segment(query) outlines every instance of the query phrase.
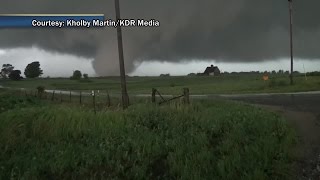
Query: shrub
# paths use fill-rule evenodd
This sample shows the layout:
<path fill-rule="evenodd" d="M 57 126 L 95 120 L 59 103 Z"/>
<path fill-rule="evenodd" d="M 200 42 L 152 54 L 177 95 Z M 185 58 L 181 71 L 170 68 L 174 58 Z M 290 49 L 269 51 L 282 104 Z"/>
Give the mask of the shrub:
<path fill-rule="evenodd" d="M 38 91 L 38 93 L 44 93 L 45 91 L 45 87 L 43 86 L 39 86 L 36 88 Z"/>

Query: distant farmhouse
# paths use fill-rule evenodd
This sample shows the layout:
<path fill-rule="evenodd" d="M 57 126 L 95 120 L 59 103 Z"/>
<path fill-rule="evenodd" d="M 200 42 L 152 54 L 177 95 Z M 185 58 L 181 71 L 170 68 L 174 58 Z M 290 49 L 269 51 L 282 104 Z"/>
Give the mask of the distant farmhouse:
<path fill-rule="evenodd" d="M 220 75 L 220 71 L 218 67 L 216 66 L 210 65 L 212 66 L 207 67 L 203 74 L 203 75 L 208 76 L 219 76 Z"/>

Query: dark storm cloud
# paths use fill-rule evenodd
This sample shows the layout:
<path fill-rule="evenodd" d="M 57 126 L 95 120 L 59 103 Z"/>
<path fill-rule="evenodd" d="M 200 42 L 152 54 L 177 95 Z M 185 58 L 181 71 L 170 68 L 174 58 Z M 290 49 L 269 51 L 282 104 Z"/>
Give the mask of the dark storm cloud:
<path fill-rule="evenodd" d="M 134 18 L 157 19 L 162 23 L 160 28 L 124 28 L 123 32 L 126 64 L 128 72 L 134 69 L 133 62 L 152 60 L 178 61 L 196 59 L 213 59 L 226 62 L 254 62 L 279 58 L 288 57 L 289 46 L 288 23 L 289 14 L 287 0 L 188 0 L 160 0 L 156 1 L 144 0 L 121 0 L 122 18 Z M 28 47 L 35 46 L 50 51 L 61 53 L 67 53 L 95 59 L 93 65 L 98 75 L 118 74 L 116 32 L 114 28 L 106 28 L 102 30 L 92 29 L 87 30 L 79 29 L 0 29 L 0 48 Z M 80 14 L 87 13 L 104 13 L 106 17 L 114 19 L 114 0 L 89 0 L 67 1 L 31 0 L 27 1 L 9 0 L 3 0 L 0 6 L 0 13 L 76 13 Z M 320 5 L 320 0 L 297 1 L 294 5 L 294 29 L 295 53 L 299 58 L 318 59 L 320 55 L 318 48 L 320 44 L 320 24 L 317 20 L 320 16 L 320 11 L 316 10 Z"/>

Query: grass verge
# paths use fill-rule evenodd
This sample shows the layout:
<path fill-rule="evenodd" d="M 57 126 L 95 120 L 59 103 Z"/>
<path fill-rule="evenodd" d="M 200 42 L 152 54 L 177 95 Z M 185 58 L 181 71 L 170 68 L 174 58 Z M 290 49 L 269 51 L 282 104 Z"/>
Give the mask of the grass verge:
<path fill-rule="evenodd" d="M 212 102 L 200 101 L 188 106 L 173 104 L 159 107 L 148 104 L 140 104 L 132 106 L 126 111 L 112 111 L 100 112 L 96 115 L 89 110 L 63 105 L 33 104 L 23 107 L 8 108 L 0 114 L 0 179 L 96 179 L 256 179 L 290 179 L 290 154 L 294 141 L 294 134 L 283 119 L 276 115 L 248 105 L 220 101 Z M 0 101 L 1 108 L 4 102 Z"/>

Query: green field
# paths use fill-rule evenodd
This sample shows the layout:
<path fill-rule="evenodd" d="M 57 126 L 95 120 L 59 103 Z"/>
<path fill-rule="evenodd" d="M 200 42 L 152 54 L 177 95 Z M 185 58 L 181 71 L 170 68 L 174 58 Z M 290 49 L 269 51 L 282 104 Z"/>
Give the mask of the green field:
<path fill-rule="evenodd" d="M 246 179 L 292 179 L 291 154 L 295 140 L 293 131 L 288 126 L 285 120 L 277 115 L 249 105 L 231 102 L 219 101 L 195 101 L 190 105 L 183 105 L 176 103 L 161 106 L 145 103 L 136 103 L 125 111 L 118 109 L 100 111 L 95 115 L 90 108 L 83 106 L 71 106 L 67 104 L 56 104 L 30 97 L 16 97 L 0 90 L 0 179 Z"/>
<path fill-rule="evenodd" d="M 261 75 L 227 75 L 229 76 L 213 77 L 136 77 L 128 77 L 127 80 L 129 94 L 150 94 L 152 88 L 157 88 L 162 94 L 180 94 L 182 88 L 186 87 L 190 88 L 190 92 L 193 94 L 214 94 L 245 93 L 270 92 L 287 92 L 310 91 L 315 91 L 320 90 L 320 76 L 307 77 L 309 78 L 305 81 L 305 77 L 301 76 L 295 77 L 295 84 L 292 86 L 289 85 L 289 78 L 285 76 L 281 76 L 277 75 L 271 76 L 269 81 L 264 82 Z M 27 79 L 19 81 L 0 81 L 0 85 L 7 87 L 35 89 L 38 86 L 45 86 L 46 89 L 71 90 L 107 90 L 112 93 L 120 93 L 120 79 L 117 77 L 108 77 L 106 78 L 91 78 L 90 82 L 84 81 L 65 79 L 39 78 L 41 79 Z"/>

